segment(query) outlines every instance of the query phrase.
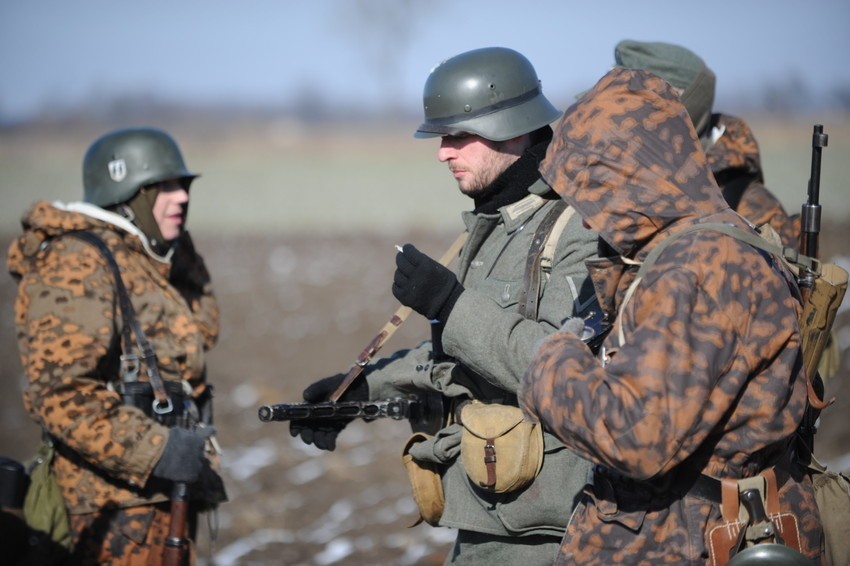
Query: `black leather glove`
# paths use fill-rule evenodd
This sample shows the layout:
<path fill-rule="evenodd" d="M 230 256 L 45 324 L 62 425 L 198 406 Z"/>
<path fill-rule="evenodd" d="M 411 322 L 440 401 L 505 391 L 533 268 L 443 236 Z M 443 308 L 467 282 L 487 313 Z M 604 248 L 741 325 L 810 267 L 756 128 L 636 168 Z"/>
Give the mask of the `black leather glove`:
<path fill-rule="evenodd" d="M 335 450 L 337 436 L 354 418 L 341 418 L 339 419 L 303 419 L 290 421 L 290 433 L 292 437 L 300 436 L 302 441 L 307 444 L 313 444 L 320 449 L 330 451 Z M 306 388 L 303 393 L 304 401 L 310 403 L 318 403 L 326 401 L 344 379 L 346 374 L 340 373 L 317 381 Z M 368 401 L 368 386 L 364 373 L 360 374 L 341 397 L 339 401 Z"/>
<path fill-rule="evenodd" d="M 205 452 L 205 439 L 216 433 L 214 427 L 205 427 L 193 430 L 180 428 L 170 429 L 164 452 L 152 471 L 152 475 L 157 477 L 175 482 L 183 482 L 192 483 L 198 480 L 206 461 Z"/>
<path fill-rule="evenodd" d="M 446 322 L 454 305 L 464 289 L 453 272 L 428 256 L 420 252 L 412 244 L 406 244 L 396 256 L 396 268 L 392 289 L 393 295 L 404 305 L 409 307 L 431 320 L 435 319 Z"/>

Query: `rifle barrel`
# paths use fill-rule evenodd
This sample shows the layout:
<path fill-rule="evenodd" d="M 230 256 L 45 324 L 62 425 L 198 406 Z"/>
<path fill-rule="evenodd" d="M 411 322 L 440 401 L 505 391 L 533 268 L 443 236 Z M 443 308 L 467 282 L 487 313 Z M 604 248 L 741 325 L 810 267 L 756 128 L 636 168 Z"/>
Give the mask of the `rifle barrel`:
<path fill-rule="evenodd" d="M 821 230 L 821 218 L 822 208 L 819 202 L 822 151 L 828 144 L 828 135 L 823 132 L 822 124 L 816 124 L 813 129 L 812 146 L 811 171 L 808 186 L 807 201 L 802 205 L 801 214 L 801 226 L 799 246 L 800 253 L 808 257 L 817 259 L 819 255 L 819 234 Z M 815 274 L 811 269 L 802 270 L 798 278 L 798 283 L 804 300 L 806 300 L 814 284 Z"/>

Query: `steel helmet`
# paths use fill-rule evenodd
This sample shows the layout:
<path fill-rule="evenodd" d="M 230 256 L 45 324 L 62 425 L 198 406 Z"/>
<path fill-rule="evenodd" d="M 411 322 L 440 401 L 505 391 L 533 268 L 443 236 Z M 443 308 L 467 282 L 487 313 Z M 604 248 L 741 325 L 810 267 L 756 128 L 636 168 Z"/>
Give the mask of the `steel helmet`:
<path fill-rule="evenodd" d="M 800 552 L 793 548 L 781 544 L 773 543 L 762 543 L 747 548 L 739 552 L 728 562 L 728 566 L 806 566 L 814 563 Z"/>
<path fill-rule="evenodd" d="M 424 86 L 423 99 L 425 119 L 414 135 L 419 138 L 453 135 L 463 132 L 475 134 L 492 141 L 504 141 L 536 130 L 556 120 L 561 114 L 542 93 L 541 83 L 531 63 L 521 54 L 508 48 L 490 47 L 465 52 L 442 62 L 432 70 Z"/>
<path fill-rule="evenodd" d="M 132 198 L 141 187 L 169 179 L 180 178 L 186 188 L 197 175 L 188 171 L 178 146 L 171 136 L 164 131 L 152 128 L 128 128 L 107 133 L 91 144 L 86 153 L 83 162 L 84 201 L 102 207 L 106 207 L 125 202 Z"/>

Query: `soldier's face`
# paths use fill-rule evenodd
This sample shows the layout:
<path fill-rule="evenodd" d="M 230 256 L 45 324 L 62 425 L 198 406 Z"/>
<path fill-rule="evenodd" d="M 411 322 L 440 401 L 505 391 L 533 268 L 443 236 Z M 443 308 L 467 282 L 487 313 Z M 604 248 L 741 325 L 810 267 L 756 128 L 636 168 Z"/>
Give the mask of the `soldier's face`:
<path fill-rule="evenodd" d="M 518 159 L 524 149 L 518 140 L 524 139 L 524 136 L 502 142 L 494 142 L 473 134 L 443 135 L 438 155 L 439 161 L 446 163 L 457 182 L 461 192 L 467 196 L 474 197 L 480 194 L 508 167 Z"/>
<path fill-rule="evenodd" d="M 189 201 L 189 195 L 178 180 L 168 180 L 158 185 L 159 190 L 153 206 L 152 213 L 163 237 L 167 241 L 171 241 L 180 235 L 185 220 L 187 205 Z"/>

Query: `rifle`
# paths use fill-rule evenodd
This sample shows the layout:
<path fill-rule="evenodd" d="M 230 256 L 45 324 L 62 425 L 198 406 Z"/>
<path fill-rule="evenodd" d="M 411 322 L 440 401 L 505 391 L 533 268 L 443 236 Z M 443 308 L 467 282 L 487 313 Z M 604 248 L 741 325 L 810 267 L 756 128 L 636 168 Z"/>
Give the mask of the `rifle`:
<path fill-rule="evenodd" d="M 187 534 L 187 529 L 189 498 L 189 492 L 188 483 L 182 482 L 175 482 L 172 488 L 170 513 L 171 519 L 168 535 L 165 542 L 162 562 L 163 566 L 184 566 L 189 564 L 189 540 Z"/>
<path fill-rule="evenodd" d="M 817 259 L 819 252 L 819 235 L 821 228 L 821 214 L 822 210 L 819 200 L 822 151 L 828 144 L 828 135 L 823 132 L 823 126 L 818 124 L 813 126 L 812 147 L 811 170 L 807 193 L 807 201 L 802 205 L 801 216 L 800 253 L 811 258 Z M 816 268 L 805 268 L 800 270 L 798 281 L 803 298 L 805 304 L 814 285 L 815 280 L 818 275 Z"/>
<path fill-rule="evenodd" d="M 815 389 L 814 383 L 820 361 L 829 340 L 836 315 L 847 288 L 848 273 L 836 264 L 820 262 L 818 239 L 821 227 L 821 207 L 819 200 L 822 149 L 828 145 L 828 136 L 823 131 L 823 125 L 817 124 L 813 129 L 811 172 L 808 187 L 807 201 L 802 205 L 801 220 L 800 254 L 810 261 L 801 264 L 797 278 L 803 302 L 803 313 L 800 320 L 803 363 L 807 384 L 809 403 L 815 409 L 820 410 L 831 404 L 834 399 L 825 402 Z"/>

